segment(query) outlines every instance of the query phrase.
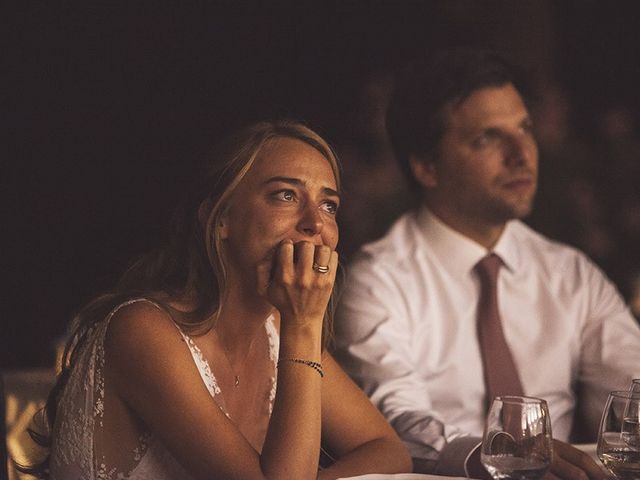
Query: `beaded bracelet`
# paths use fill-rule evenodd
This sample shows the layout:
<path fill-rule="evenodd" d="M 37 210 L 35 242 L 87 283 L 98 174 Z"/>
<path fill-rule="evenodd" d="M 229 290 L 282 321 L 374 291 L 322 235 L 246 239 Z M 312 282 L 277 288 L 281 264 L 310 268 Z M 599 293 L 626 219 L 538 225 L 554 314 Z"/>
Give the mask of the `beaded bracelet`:
<path fill-rule="evenodd" d="M 278 360 L 278 368 L 281 362 L 290 362 L 302 364 L 310 367 L 317 371 L 321 377 L 324 377 L 324 374 L 321 363 L 304 359 L 294 358 L 283 358 Z"/>

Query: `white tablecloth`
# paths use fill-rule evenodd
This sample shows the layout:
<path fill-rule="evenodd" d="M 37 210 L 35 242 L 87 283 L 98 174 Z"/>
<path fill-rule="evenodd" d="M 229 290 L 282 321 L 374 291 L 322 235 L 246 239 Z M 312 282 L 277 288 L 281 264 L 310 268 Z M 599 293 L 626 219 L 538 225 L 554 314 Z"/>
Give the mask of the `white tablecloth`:
<path fill-rule="evenodd" d="M 347 477 L 339 480 L 441 480 L 445 479 L 454 480 L 467 480 L 463 477 L 449 477 L 424 474 L 415 474 L 407 473 L 405 474 L 369 474 L 352 477 Z"/>
<path fill-rule="evenodd" d="M 425 474 L 413 474 L 407 473 L 405 474 L 369 474 L 352 477 L 347 477 L 339 480 L 441 480 L 445 479 L 454 480 L 468 480 L 463 477 L 454 477 L 440 476 Z M 600 465 L 604 468 L 604 467 L 596 456 L 596 444 L 580 444 L 573 446 L 587 453 Z"/>

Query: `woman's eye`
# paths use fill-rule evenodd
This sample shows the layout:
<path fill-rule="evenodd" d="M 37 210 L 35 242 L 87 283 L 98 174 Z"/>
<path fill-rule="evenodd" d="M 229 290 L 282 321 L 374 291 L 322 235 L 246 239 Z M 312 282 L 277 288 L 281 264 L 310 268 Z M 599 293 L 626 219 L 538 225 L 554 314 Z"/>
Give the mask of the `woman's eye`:
<path fill-rule="evenodd" d="M 295 200 L 295 195 L 293 191 L 291 190 L 281 190 L 274 193 L 274 197 L 280 200 L 289 202 Z"/>
<path fill-rule="evenodd" d="M 336 202 L 332 201 L 327 201 L 323 203 L 323 208 L 326 212 L 331 214 L 334 215 L 337 213 L 338 209 L 338 205 Z"/>

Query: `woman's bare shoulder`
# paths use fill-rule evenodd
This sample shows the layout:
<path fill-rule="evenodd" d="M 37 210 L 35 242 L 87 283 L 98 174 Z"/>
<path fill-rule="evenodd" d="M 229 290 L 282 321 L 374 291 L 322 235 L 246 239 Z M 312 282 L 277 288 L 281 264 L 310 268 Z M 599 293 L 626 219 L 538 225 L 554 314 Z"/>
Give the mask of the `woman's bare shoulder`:
<path fill-rule="evenodd" d="M 201 378 L 189 348 L 180 330 L 167 311 L 149 302 L 135 302 L 120 308 L 113 316 L 107 330 L 104 342 L 105 358 L 105 373 L 115 386 L 119 395 L 139 412 L 144 408 L 152 408 L 168 389 L 173 391 L 179 384 L 188 384 L 201 387 L 197 387 L 206 401 L 210 401 L 210 396 Z M 157 408 L 162 411 L 164 405 L 158 404 Z"/>
<path fill-rule="evenodd" d="M 117 350 L 118 354 L 135 353 L 140 354 L 140 347 L 145 346 L 142 350 L 149 351 L 166 346 L 167 342 L 172 343 L 183 340 L 178 328 L 168 312 L 152 301 L 142 300 L 129 302 L 119 307 L 114 313 L 110 319 L 105 338 L 105 350 Z"/>

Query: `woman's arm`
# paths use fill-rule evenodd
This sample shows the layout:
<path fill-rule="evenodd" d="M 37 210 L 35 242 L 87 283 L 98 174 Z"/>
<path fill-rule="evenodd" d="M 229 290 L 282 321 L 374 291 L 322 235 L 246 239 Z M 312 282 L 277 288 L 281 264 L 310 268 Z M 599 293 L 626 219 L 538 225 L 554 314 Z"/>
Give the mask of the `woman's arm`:
<path fill-rule="evenodd" d="M 366 396 L 345 374 L 328 352 L 323 355 L 323 365 L 325 372 L 322 388 L 322 436 L 331 453 L 338 458 L 334 465 L 320 472 L 317 478 L 325 480 L 368 473 L 391 473 L 412 472 L 412 465 L 410 455 L 396 434 L 376 408 L 371 404 Z"/>
<path fill-rule="evenodd" d="M 106 359 L 106 381 L 115 387 L 117 396 L 136 413 L 191 475 L 198 479 L 224 478 L 249 480 L 254 479 L 302 480 L 316 478 L 320 443 L 322 379 L 316 369 L 293 362 L 282 362 L 278 372 L 277 394 L 264 445 L 261 454 L 255 451 L 234 424 L 218 407 L 203 383 L 187 346 L 168 316 L 149 304 L 141 303 L 128 306 L 117 313 L 111 321 L 105 341 Z M 296 246 L 297 262 L 293 260 L 294 246 L 289 241 L 279 249 L 279 257 L 269 288 L 269 298 L 281 313 L 280 358 L 298 358 L 321 362 L 322 317 L 330 294 L 337 265 L 337 254 L 326 247 L 315 258 L 321 265 L 330 265 L 331 274 L 319 274 L 312 269 L 315 247 L 308 242 Z"/>
<path fill-rule="evenodd" d="M 105 389 L 115 389 L 115 397 L 141 418 L 146 426 L 163 444 L 186 470 L 196 479 L 229 478 L 265 479 L 260 468 L 259 456 L 235 425 L 228 419 L 215 402 L 202 380 L 186 343 L 168 315 L 149 304 L 141 302 L 122 308 L 111 320 L 105 340 Z M 106 402 L 105 417 L 112 410 Z M 105 428 L 114 429 L 118 426 L 105 424 Z"/>
<path fill-rule="evenodd" d="M 267 289 L 267 297 L 280 313 L 280 342 L 277 393 L 261 459 L 262 469 L 274 478 L 283 479 L 296 479 L 315 478 L 318 467 L 321 435 L 321 410 L 322 378 L 317 370 L 305 364 L 289 361 L 293 359 L 320 363 L 322 359 L 322 323 L 335 278 L 338 262 L 338 254 L 326 246 L 316 246 L 309 242 L 300 242 L 294 245 L 291 241 L 285 241 L 280 245 L 272 278 Z M 329 273 L 318 273 L 312 267 L 314 263 L 329 266 Z"/>

